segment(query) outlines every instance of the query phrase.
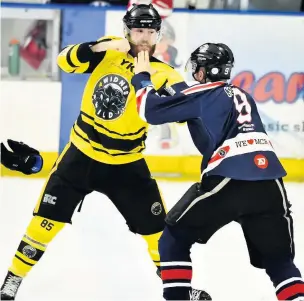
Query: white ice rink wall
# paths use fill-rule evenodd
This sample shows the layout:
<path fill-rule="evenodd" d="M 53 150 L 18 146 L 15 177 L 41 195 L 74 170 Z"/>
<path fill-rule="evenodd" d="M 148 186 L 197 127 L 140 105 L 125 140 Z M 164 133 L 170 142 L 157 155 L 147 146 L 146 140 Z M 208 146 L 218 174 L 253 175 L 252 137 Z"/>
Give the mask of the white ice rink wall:
<path fill-rule="evenodd" d="M 276 151 L 288 173 L 287 180 L 304 180 L 304 29 L 304 16 L 296 14 L 265 15 L 259 14 L 210 12 L 202 11 L 197 12 L 175 11 L 164 23 L 162 40 L 156 49 L 156 56 L 172 65 L 188 79 L 183 72 L 185 63 L 191 51 L 205 42 L 223 42 L 230 46 L 235 55 L 235 66 L 232 76 L 232 82 L 251 92 L 256 101 L 264 124 Z M 45 176 L 68 139 L 69 130 L 78 113 L 81 99 L 81 88 L 87 79 L 78 75 L 62 75 L 60 82 L 34 81 L 15 81 L 11 79 L 1 81 L 1 140 L 11 138 L 27 142 L 42 151 L 46 163 L 44 170 L 39 176 Z M 171 124 L 151 127 L 148 135 L 146 154 L 152 173 L 163 178 L 186 179 L 198 178 L 199 174 L 201 157 L 192 142 L 186 125 Z M 104 35 L 122 35 L 122 17 L 125 11 L 99 8 L 82 9 L 81 13 L 74 8 L 70 10 L 55 6 L 63 11 L 62 18 L 63 29 L 62 48 L 68 43 L 77 43 L 94 39 Z M 3 168 L 2 175 L 14 175 Z M 94 21 L 101 27 L 94 26 L 94 32 L 92 33 Z"/>

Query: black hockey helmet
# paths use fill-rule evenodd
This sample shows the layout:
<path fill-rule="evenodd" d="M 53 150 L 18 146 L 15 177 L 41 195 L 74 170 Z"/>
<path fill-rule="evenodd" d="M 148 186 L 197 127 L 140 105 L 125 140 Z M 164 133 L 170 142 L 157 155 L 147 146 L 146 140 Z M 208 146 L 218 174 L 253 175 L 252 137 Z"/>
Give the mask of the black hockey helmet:
<path fill-rule="evenodd" d="M 148 28 L 155 29 L 158 35 L 157 40 L 159 40 L 160 36 L 160 32 L 162 20 L 159 14 L 152 4 L 146 5 L 148 4 L 133 4 L 126 13 L 123 19 L 125 37 L 130 41 L 130 32 L 132 28 Z"/>
<path fill-rule="evenodd" d="M 234 65 L 234 58 L 233 54 L 231 50 L 227 45 L 220 43 L 205 43 L 192 52 L 190 57 L 186 65 L 186 69 L 189 69 L 190 64 L 192 71 L 192 75 L 198 72 L 200 67 L 204 67 L 206 72 L 206 78 L 212 81 L 225 80 L 230 79 L 231 71 Z"/>
<path fill-rule="evenodd" d="M 133 4 L 133 5 L 127 12 L 123 18 L 124 23 L 129 29 L 134 28 L 152 28 L 156 30 L 157 31 L 159 31 L 161 27 L 162 20 L 159 14 L 152 4 L 147 5 L 145 4 Z"/>

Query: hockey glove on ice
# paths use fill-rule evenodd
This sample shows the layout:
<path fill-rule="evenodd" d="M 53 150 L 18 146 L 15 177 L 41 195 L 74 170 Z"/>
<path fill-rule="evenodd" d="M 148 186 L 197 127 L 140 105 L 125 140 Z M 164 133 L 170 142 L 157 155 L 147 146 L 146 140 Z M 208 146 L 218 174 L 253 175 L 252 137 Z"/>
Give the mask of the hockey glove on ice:
<path fill-rule="evenodd" d="M 1 142 L 1 163 L 7 168 L 11 170 L 15 170 L 23 173 L 27 175 L 37 173 L 42 169 L 43 165 L 43 160 L 39 152 L 35 149 L 30 147 L 24 143 L 15 141 L 8 139 L 7 142 L 12 151 L 8 150 L 5 145 Z"/>

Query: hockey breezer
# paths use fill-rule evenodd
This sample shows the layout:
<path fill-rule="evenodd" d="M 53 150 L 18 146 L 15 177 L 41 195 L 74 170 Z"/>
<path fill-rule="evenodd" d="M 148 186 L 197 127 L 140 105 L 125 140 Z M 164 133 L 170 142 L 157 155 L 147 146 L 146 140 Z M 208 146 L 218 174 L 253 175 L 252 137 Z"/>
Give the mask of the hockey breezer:
<path fill-rule="evenodd" d="M 216 231 L 233 221 L 237 221 L 241 225 L 247 244 L 252 265 L 265 271 L 273 283 L 277 300 L 304 300 L 304 283 L 300 272 L 293 262 L 294 256 L 293 223 L 289 203 L 282 179 L 286 174 L 263 127 L 254 99 L 242 89 L 227 82 L 234 64 L 234 57 L 230 48 L 224 44 L 204 43 L 191 54 L 187 66 L 191 68 L 193 77 L 199 83 L 172 96 L 160 97 L 155 88 L 149 72 L 149 57 L 147 52 L 140 52 L 135 62 L 135 75 L 131 81 L 136 90 L 139 115 L 149 123 L 156 125 L 169 122 L 186 121 L 194 144 L 203 156 L 201 171 L 201 182 L 193 184 L 167 215 L 165 229 L 159 241 L 159 248 L 161 263 L 161 274 L 163 282 L 163 295 L 166 300 L 199 300 L 200 295 L 191 291 L 192 267 L 189 248 L 196 242 L 205 244 Z"/>

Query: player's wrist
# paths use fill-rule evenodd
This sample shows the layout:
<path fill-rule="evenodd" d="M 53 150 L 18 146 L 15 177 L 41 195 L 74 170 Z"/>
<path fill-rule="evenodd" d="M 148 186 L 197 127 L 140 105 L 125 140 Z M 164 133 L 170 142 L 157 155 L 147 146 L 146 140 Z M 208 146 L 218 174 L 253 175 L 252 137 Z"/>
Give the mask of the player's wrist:
<path fill-rule="evenodd" d="M 134 75 L 131 81 L 132 85 L 134 86 L 136 91 L 137 91 L 148 86 L 153 86 L 151 79 L 150 73 L 145 71 L 139 73 L 135 75 Z"/>

